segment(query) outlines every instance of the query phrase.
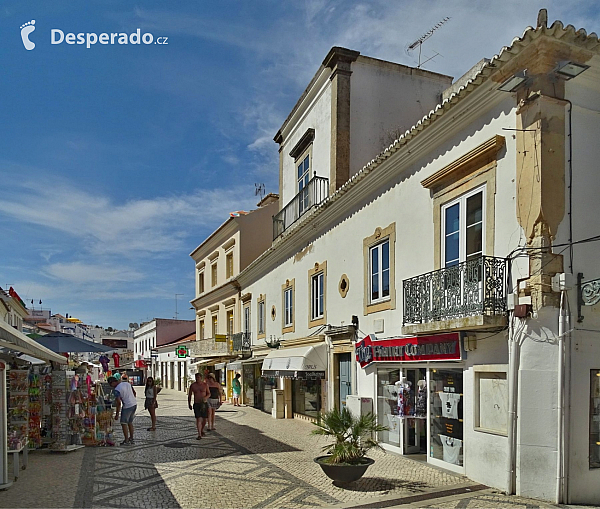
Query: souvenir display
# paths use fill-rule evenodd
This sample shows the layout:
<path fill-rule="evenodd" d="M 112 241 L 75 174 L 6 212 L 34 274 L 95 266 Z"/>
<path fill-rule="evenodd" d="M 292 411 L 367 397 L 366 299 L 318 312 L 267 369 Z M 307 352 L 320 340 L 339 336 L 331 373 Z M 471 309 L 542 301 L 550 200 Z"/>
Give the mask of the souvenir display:
<path fill-rule="evenodd" d="M 33 449 L 41 447 L 42 441 L 41 433 L 42 415 L 42 382 L 39 374 L 33 373 L 32 372 L 29 376 L 29 448 Z"/>
<path fill-rule="evenodd" d="M 8 450 L 17 450 L 27 446 L 28 442 L 29 418 L 29 372 L 26 370 L 12 370 L 8 372 L 9 384 L 8 427 L 7 425 Z"/>

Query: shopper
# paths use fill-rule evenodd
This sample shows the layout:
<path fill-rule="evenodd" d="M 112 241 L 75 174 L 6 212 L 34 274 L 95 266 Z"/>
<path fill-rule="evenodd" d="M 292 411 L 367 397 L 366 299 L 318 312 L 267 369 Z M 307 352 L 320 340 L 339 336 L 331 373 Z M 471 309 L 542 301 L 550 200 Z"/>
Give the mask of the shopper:
<path fill-rule="evenodd" d="M 119 382 L 115 377 L 109 377 L 108 381 L 109 385 L 113 388 L 116 396 L 116 411 L 115 420 L 119 420 L 120 413 L 120 421 L 124 436 L 124 441 L 119 445 L 134 445 L 134 429 L 133 422 L 137 408 L 137 401 L 130 383 L 126 381 Z"/>
<path fill-rule="evenodd" d="M 238 372 L 232 382 L 233 400 L 234 407 L 235 406 L 241 406 L 240 404 L 241 386 L 240 377 L 242 376 Z"/>
<path fill-rule="evenodd" d="M 145 409 L 148 410 L 151 417 L 151 427 L 146 430 L 150 431 L 155 431 L 156 427 L 156 408 L 158 407 L 157 398 L 158 391 L 154 381 L 153 377 L 148 377 L 146 381 L 145 392 Z"/>
<path fill-rule="evenodd" d="M 216 410 L 221 406 L 221 402 L 222 390 L 221 385 L 217 382 L 214 374 L 209 372 L 207 379 L 207 384 L 210 392 L 210 396 L 208 400 L 208 423 L 207 430 L 215 430 L 215 414 Z"/>
<path fill-rule="evenodd" d="M 193 409 L 196 420 L 196 425 L 198 433 L 197 439 L 200 440 L 205 434 L 204 430 L 208 415 L 208 405 L 207 401 L 210 395 L 210 391 L 206 382 L 202 380 L 202 373 L 196 373 L 195 378 L 195 382 L 191 384 L 188 393 L 188 405 L 190 410 Z M 192 394 L 194 397 L 194 403 L 192 407 L 191 402 Z"/>

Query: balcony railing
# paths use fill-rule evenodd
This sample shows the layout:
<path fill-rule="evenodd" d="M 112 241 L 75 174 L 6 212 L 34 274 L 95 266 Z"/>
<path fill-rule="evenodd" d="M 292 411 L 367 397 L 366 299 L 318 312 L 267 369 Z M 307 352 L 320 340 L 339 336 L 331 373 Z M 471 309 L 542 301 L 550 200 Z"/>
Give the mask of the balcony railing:
<path fill-rule="evenodd" d="M 476 316 L 495 316 L 504 315 L 506 311 L 506 292 L 507 260 L 488 256 L 482 256 L 453 266 L 441 269 L 414 277 L 403 281 L 403 325 L 418 324 Z"/>
<path fill-rule="evenodd" d="M 232 335 L 232 348 L 234 353 L 241 352 L 239 353 L 246 352 L 251 352 L 251 332 L 242 332 L 240 333 L 236 333 Z"/>
<path fill-rule="evenodd" d="M 328 197 L 329 185 L 329 180 L 326 178 L 313 176 L 306 187 L 299 192 L 283 209 L 273 216 L 273 238 L 274 240 L 299 219 L 304 214 L 313 207 L 321 203 Z"/>

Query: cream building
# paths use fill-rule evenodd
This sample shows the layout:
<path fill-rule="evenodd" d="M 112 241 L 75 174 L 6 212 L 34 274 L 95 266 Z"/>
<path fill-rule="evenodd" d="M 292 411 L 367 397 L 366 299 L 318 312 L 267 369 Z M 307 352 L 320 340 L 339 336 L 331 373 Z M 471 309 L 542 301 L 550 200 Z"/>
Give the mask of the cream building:
<path fill-rule="evenodd" d="M 509 493 L 568 503 L 600 504 L 600 333 L 597 211 L 600 183 L 595 171 L 599 159 L 600 47 L 597 36 L 556 22 L 549 26 L 542 10 L 537 24 L 463 79 L 464 86 L 451 87 L 437 105 L 438 93 L 449 84 L 446 78 L 398 67 L 398 86 L 414 87 L 416 78 L 432 85 L 419 103 L 431 111 L 417 122 L 417 115 L 401 117 L 414 106 L 415 96 L 406 90 L 399 101 L 390 101 L 390 87 L 353 86 L 362 58 L 355 52 L 334 48 L 275 138 L 280 147 L 280 210 L 274 217 L 274 240 L 271 247 L 238 275 L 239 293 L 252 336 L 253 356 L 241 364 L 253 382 L 254 401 L 264 407 L 269 389 L 274 417 L 310 416 L 343 403 L 348 394 L 371 399 L 372 410 L 389 429 L 378 437 L 387 449 L 411 455 Z M 381 114 L 372 108 L 378 103 L 397 110 L 398 124 L 411 123 L 404 134 L 380 151 L 366 145 L 367 135 L 353 134 Z M 363 112 L 353 109 L 354 94 L 361 90 L 377 97 Z"/>
<path fill-rule="evenodd" d="M 271 242 L 272 228 L 272 216 L 277 212 L 278 196 L 270 193 L 262 199 L 255 210 L 248 212 L 236 212 L 190 254 L 195 263 L 196 272 L 196 298 L 190 302 L 196 311 L 196 341 L 189 345 L 191 356 L 195 358 L 194 368 L 200 373 L 204 367 L 219 371 L 218 376 L 231 392 L 230 382 L 236 371 L 240 371 L 241 365 L 232 363 L 225 369 L 225 363 L 250 354 L 250 330 L 242 327 L 242 305 L 249 297 L 242 295 L 237 279 L 238 274 L 268 248 Z"/>

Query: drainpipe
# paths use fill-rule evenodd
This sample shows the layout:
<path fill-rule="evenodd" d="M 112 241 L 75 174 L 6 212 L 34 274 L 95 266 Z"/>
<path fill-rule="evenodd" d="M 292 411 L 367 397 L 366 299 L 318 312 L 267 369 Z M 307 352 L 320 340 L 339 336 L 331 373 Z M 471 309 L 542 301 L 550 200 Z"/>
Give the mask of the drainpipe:
<path fill-rule="evenodd" d="M 563 503 L 564 496 L 565 474 L 564 470 L 565 454 L 565 412 L 564 408 L 565 394 L 564 386 L 565 382 L 565 337 L 568 333 L 569 316 L 566 290 L 562 289 L 561 293 L 559 313 L 558 332 L 558 387 L 557 412 L 558 416 L 557 429 L 557 478 L 555 502 L 558 504 Z"/>
<path fill-rule="evenodd" d="M 519 350 L 518 340 L 515 336 L 514 325 L 514 318 L 512 315 L 509 320 L 509 381 L 508 424 L 507 434 L 508 446 L 507 471 L 507 493 L 510 495 L 515 493 L 515 471 L 516 455 L 517 413 L 517 401 L 518 391 L 517 382 Z"/>

